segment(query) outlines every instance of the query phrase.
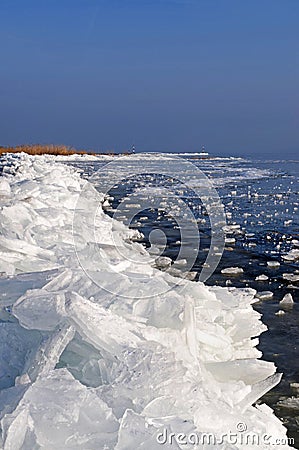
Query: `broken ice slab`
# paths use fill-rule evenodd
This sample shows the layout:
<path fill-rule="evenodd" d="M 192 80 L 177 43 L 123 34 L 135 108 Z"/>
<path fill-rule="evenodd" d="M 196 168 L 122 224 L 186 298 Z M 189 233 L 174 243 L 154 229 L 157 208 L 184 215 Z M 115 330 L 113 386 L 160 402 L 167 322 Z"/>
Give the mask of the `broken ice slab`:
<path fill-rule="evenodd" d="M 12 311 L 14 316 L 17 317 L 22 326 L 29 329 L 37 329 L 47 331 L 53 330 L 61 323 L 66 320 L 65 318 L 66 314 L 65 309 L 65 300 L 63 292 L 61 293 L 50 293 L 43 289 L 37 290 L 30 290 L 24 295 L 19 298 L 14 305 Z"/>
<path fill-rule="evenodd" d="M 36 380 L 39 376 L 48 372 L 56 366 L 62 353 L 69 342 L 73 339 L 75 331 L 72 325 L 66 324 L 57 329 L 48 336 L 44 336 L 39 346 L 31 349 L 27 352 L 26 359 L 20 378 L 21 379 L 16 381 L 22 383 L 24 378 L 25 382 L 28 375 L 30 381 Z M 22 378 L 23 374 L 26 376 Z"/>
<path fill-rule="evenodd" d="M 66 310 L 69 316 L 69 320 L 74 324 L 79 334 L 83 337 L 98 349 L 102 348 L 113 355 L 120 355 L 123 351 L 129 347 L 136 347 L 141 340 L 140 331 L 136 324 L 130 323 L 123 318 L 75 293 L 66 293 Z"/>
<path fill-rule="evenodd" d="M 49 271 L 19 274 L 12 277 L 8 277 L 0 278 L 0 306 L 10 306 L 21 296 L 29 289 L 36 289 L 40 288 L 45 285 L 46 282 L 56 274 L 56 270 Z"/>
<path fill-rule="evenodd" d="M 261 360 L 251 359 L 239 359 L 241 360 L 228 361 L 213 363 L 206 363 L 205 366 L 207 370 L 211 373 L 216 380 L 222 382 L 242 380 L 246 384 L 254 384 L 265 379 L 270 376 L 275 372 L 275 366 L 273 363 Z"/>
<path fill-rule="evenodd" d="M 71 374 L 65 369 L 57 369 L 42 376 L 28 388 L 17 407 L 11 414 L 7 414 L 2 418 L 1 423 L 5 450 L 30 450 L 37 448 L 45 448 L 49 450 L 60 449 L 81 449 L 85 448 L 113 450 L 116 444 L 119 425 L 111 410 L 98 396 L 94 390 L 87 388 L 73 378 Z"/>
<path fill-rule="evenodd" d="M 260 398 L 278 384 L 281 380 L 282 374 L 280 373 L 276 373 L 263 380 L 258 382 L 252 385 L 251 391 L 241 402 L 237 404 L 238 410 L 245 411 L 248 407 L 252 405 Z"/>
<path fill-rule="evenodd" d="M 55 256 L 54 252 L 46 249 L 40 248 L 39 246 L 31 244 L 24 240 L 19 239 L 17 240 L 13 239 L 9 239 L 2 236 L 0 239 L 0 248 L 12 251 L 26 255 L 29 255 L 33 257 L 37 257 L 48 260 L 54 260 Z"/>

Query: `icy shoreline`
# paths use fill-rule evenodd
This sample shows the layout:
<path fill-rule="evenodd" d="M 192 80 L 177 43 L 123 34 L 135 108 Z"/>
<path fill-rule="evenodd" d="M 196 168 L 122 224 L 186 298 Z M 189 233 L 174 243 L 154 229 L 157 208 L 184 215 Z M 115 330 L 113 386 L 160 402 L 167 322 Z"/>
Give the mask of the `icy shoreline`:
<path fill-rule="evenodd" d="M 184 296 L 177 288 L 172 277 L 152 267 L 150 259 L 142 246 L 129 241 L 135 233 L 109 217 L 99 208 L 94 230 L 88 229 L 86 217 L 104 200 L 91 185 L 85 191 L 85 207 L 80 210 L 80 234 L 73 235 L 74 211 L 84 183 L 74 169 L 59 163 L 53 158 L 22 155 L 18 170 L 14 176 L 6 175 L 0 178 L 1 204 L 0 271 L 7 275 L 56 269 L 58 273 L 42 288 L 25 292 L 13 305 L 10 321 L 0 323 L 0 369 L 1 440 L 3 449 L 102 448 L 112 449 L 205 448 L 199 445 L 159 444 L 156 436 L 164 430 L 175 433 L 212 433 L 218 439 L 229 433 L 253 433 L 262 437 L 257 448 L 269 448 L 269 443 L 263 441 L 264 434 L 281 440 L 286 436 L 286 430 L 266 405 L 251 406 L 263 395 L 281 380 L 273 364 L 260 360 L 261 354 L 256 348 L 258 335 L 265 330 L 258 313 L 252 309 L 255 291 L 210 287 L 186 280 L 182 281 Z M 80 255 L 100 282 L 100 286 L 92 282 L 81 268 L 74 250 L 73 239 L 80 248 Z M 239 439 L 233 444 L 227 435 L 223 443 L 207 448 L 256 448 Z M 119 236 L 118 243 L 127 261 L 120 260 L 115 253 L 114 242 L 115 233 Z M 153 295 L 163 285 L 173 287 L 160 296 Z M 96 256 L 95 247 L 105 255 L 105 265 Z M 129 274 L 125 283 L 120 274 Z M 246 426 L 243 431 L 237 428 L 240 423 Z M 120 295 L 113 294 L 116 285 Z M 12 306 L 6 297 L 5 306 Z M 288 448 L 278 444 L 273 448 Z"/>

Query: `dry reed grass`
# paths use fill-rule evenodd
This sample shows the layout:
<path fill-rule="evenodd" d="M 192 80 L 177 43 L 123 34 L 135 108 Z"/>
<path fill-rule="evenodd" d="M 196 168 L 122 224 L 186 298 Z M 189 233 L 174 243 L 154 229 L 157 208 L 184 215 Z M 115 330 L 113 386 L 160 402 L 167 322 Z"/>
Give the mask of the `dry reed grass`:
<path fill-rule="evenodd" d="M 56 155 L 66 155 L 64 156 L 76 154 L 82 155 L 85 154 L 90 154 L 97 155 L 93 152 L 79 151 L 71 147 L 63 145 L 47 145 L 35 144 L 33 145 L 23 145 L 12 147 L 8 147 L 0 146 L 0 155 L 4 153 L 15 153 L 24 152 L 31 155 L 41 155 L 45 154 Z"/>

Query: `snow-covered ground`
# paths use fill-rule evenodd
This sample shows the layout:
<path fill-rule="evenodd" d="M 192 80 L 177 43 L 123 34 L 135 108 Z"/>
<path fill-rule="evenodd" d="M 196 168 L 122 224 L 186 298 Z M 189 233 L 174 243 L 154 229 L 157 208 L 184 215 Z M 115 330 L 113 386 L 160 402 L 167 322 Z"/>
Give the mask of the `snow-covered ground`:
<path fill-rule="evenodd" d="M 153 266 L 151 257 L 139 243 L 132 242 L 135 232 L 107 216 L 101 208 L 102 197 L 91 184 L 86 184 L 75 170 L 50 158 L 21 155 L 16 175 L 5 174 L 0 179 L 0 267 L 6 292 L 1 296 L 0 349 L 0 447 L 6 449 L 118 449 L 231 449 L 270 448 L 286 448 L 286 430 L 267 405 L 255 403 L 261 396 L 280 381 L 273 364 L 260 359 L 262 355 L 256 348 L 259 334 L 266 329 L 253 307 L 255 291 L 247 289 L 208 287 L 201 283 L 175 278 Z M 29 289 L 26 283 L 15 292 L 15 286 L 21 273 L 29 273 L 39 279 L 40 288 Z M 90 211 L 97 211 L 93 231 L 89 227 Z M 43 284 L 40 278 L 43 272 L 48 275 Z M 83 260 L 88 276 L 81 266 Z M 76 206 L 80 195 L 80 209 Z M 211 441 L 207 446 L 207 435 Z"/>

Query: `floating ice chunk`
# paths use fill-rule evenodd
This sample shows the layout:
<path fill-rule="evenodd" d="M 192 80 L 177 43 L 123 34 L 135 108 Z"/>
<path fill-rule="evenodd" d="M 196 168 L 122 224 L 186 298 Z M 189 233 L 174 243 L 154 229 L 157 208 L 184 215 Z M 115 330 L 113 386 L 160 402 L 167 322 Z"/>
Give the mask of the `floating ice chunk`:
<path fill-rule="evenodd" d="M 299 410 L 299 398 L 297 397 L 292 397 L 285 399 L 278 402 L 278 406 L 296 411 Z"/>
<path fill-rule="evenodd" d="M 262 274 L 258 276 L 254 279 L 257 281 L 266 281 L 270 278 L 266 275 L 264 274 Z"/>
<path fill-rule="evenodd" d="M 180 260 L 175 260 L 174 263 L 175 266 L 183 266 L 187 265 L 187 260 L 185 259 L 178 259 Z"/>
<path fill-rule="evenodd" d="M 238 234 L 242 232 L 240 229 L 240 225 L 238 224 L 233 224 L 229 225 L 226 225 L 223 227 L 223 231 L 227 234 L 232 234 L 236 233 Z"/>
<path fill-rule="evenodd" d="M 288 226 L 292 224 L 293 220 L 289 219 L 291 220 L 288 220 L 284 221 L 284 226 Z"/>
<path fill-rule="evenodd" d="M 235 244 L 236 240 L 235 238 L 229 237 L 231 238 L 226 237 L 225 240 L 225 244 L 229 245 L 234 244 Z"/>
<path fill-rule="evenodd" d="M 285 311 L 281 310 L 278 311 L 274 314 L 280 316 L 285 314 Z"/>
<path fill-rule="evenodd" d="M 283 275 L 283 279 L 284 279 L 293 283 L 295 283 L 299 281 L 299 274 L 295 274 L 285 273 Z"/>
<path fill-rule="evenodd" d="M 221 270 L 221 273 L 225 275 L 238 275 L 243 273 L 244 272 L 242 268 L 238 267 L 228 267 L 230 268 L 225 268 Z"/>
<path fill-rule="evenodd" d="M 262 292 L 257 292 L 256 294 L 256 298 L 258 298 L 260 300 L 267 300 L 272 298 L 274 294 L 272 293 L 274 292 L 268 291 L 260 291 Z"/>
<path fill-rule="evenodd" d="M 299 383 L 293 382 L 295 383 L 290 383 L 290 385 L 291 389 L 297 393 L 298 395 L 299 393 Z"/>
<path fill-rule="evenodd" d="M 280 266 L 280 263 L 277 261 L 267 261 L 267 266 L 271 268 L 276 268 Z"/>
<path fill-rule="evenodd" d="M 168 257 L 162 256 L 161 256 L 155 259 L 155 266 L 160 269 L 166 269 L 171 266 L 172 262 L 172 259 Z"/>
<path fill-rule="evenodd" d="M 290 285 L 286 286 L 287 289 L 298 290 L 299 290 L 299 286 L 297 286 L 292 284 L 288 284 Z"/>
<path fill-rule="evenodd" d="M 287 261 L 297 261 L 299 258 L 299 249 L 291 249 L 290 252 L 285 255 L 282 255 L 282 258 Z"/>
<path fill-rule="evenodd" d="M 292 295 L 289 293 L 287 293 L 279 303 L 280 306 L 288 308 L 293 306 L 294 302 Z"/>

